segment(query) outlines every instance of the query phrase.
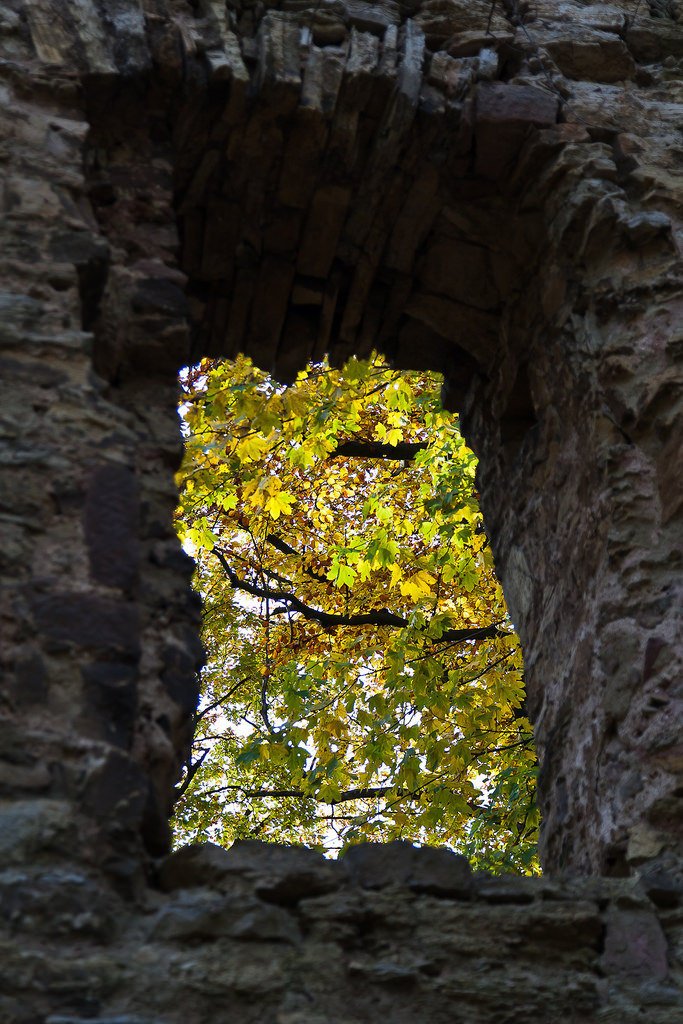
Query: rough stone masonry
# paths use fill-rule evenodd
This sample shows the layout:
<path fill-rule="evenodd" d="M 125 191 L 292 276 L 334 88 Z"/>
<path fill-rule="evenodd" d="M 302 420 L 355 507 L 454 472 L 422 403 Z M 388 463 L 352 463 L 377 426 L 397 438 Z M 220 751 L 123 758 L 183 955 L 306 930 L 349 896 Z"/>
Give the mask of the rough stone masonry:
<path fill-rule="evenodd" d="M 540 1022 L 672 1024 L 680 1020 L 683 965 L 682 406 L 683 10 L 679 1 L 381 0 L 6 0 L 0 7 L 0 375 L 3 685 L 0 694 L 0 1021 L 4 1024 L 228 1024 L 357 1024 L 375 1019 L 473 1024 Z M 303 849 L 241 844 L 227 852 L 207 845 L 169 854 L 168 814 L 191 737 L 199 651 L 197 604 L 171 524 L 180 442 L 175 406 L 177 371 L 192 359 L 243 352 L 287 381 L 309 358 L 361 356 L 377 347 L 399 367 L 438 369 L 480 462 L 479 489 L 500 575 L 525 652 L 529 709 L 539 749 L 544 879 L 479 877 L 452 853 L 396 845 L 358 848 L 334 865 Z"/>

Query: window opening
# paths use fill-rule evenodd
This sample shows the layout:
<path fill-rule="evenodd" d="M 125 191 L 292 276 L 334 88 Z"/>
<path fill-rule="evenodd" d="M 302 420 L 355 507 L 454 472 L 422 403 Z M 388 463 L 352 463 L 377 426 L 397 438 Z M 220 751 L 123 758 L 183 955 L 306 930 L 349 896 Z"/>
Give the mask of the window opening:
<path fill-rule="evenodd" d="M 536 760 L 530 725 L 525 717 L 522 655 L 494 569 L 475 489 L 476 458 L 461 438 L 457 416 L 442 409 L 439 374 L 395 371 L 376 355 L 364 362 L 353 358 L 342 369 L 312 363 L 286 388 L 242 356 L 235 361 L 205 361 L 181 372 L 181 418 L 186 447 L 176 528 L 185 548 L 196 560 L 195 584 L 204 599 L 203 639 L 207 653 L 192 756 L 179 787 L 174 824 L 178 843 L 208 839 L 225 845 L 244 837 L 315 846 L 333 856 L 351 842 L 405 839 L 419 844 L 444 845 L 466 854 L 477 868 L 537 872 Z"/>

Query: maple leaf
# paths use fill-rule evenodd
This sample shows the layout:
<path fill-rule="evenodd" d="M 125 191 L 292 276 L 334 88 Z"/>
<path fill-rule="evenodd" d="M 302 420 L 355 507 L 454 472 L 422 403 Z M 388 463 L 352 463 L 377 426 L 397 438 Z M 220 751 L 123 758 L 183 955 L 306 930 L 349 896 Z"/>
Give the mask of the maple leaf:
<path fill-rule="evenodd" d="M 433 586 L 436 580 L 432 574 L 425 570 L 419 570 L 401 583 L 400 588 L 401 594 L 417 601 L 424 597 L 428 597 L 431 595 Z"/>
<path fill-rule="evenodd" d="M 265 509 L 274 520 L 277 520 L 281 514 L 288 515 L 292 515 L 292 506 L 296 499 L 293 495 L 281 490 L 270 495 L 265 503 Z"/>
<path fill-rule="evenodd" d="M 538 812 L 534 800 L 536 765 L 530 726 L 524 715 L 523 667 L 519 643 L 510 625 L 474 491 L 475 459 L 461 436 L 457 417 L 440 407 L 437 375 L 397 373 L 375 356 L 338 369 L 311 363 L 286 390 L 243 356 L 231 363 L 206 361 L 182 374 L 185 458 L 179 475 L 178 533 L 196 560 L 195 584 L 204 598 L 203 638 L 206 654 L 192 768 L 181 783 L 174 828 L 180 841 L 208 837 L 224 844 L 251 837 L 319 845 L 404 838 L 417 843 L 445 844 L 466 854 L 477 868 L 537 871 Z"/>

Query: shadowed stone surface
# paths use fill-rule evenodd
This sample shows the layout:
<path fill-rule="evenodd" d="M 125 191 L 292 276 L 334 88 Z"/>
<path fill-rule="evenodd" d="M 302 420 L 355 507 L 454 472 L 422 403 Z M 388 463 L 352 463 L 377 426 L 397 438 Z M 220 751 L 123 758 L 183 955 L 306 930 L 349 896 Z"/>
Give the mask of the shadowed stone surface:
<path fill-rule="evenodd" d="M 681 924 L 681 903 L 658 914 L 635 879 L 550 880 L 469 876 L 461 858 L 442 850 L 416 850 L 408 844 L 358 848 L 337 862 L 326 862 L 313 852 L 253 843 L 239 843 L 230 851 L 208 846 L 179 851 L 159 866 L 163 891 L 148 888 L 134 904 L 117 896 L 99 877 L 81 869 L 6 868 L 0 875 L 0 903 L 9 934 L 2 946 L 3 1020 L 79 1021 L 180 1024 L 238 1017 L 253 1021 L 362 1023 L 375 1011 L 392 1021 L 500 1022 L 518 1019 L 586 1024 L 613 1019 L 669 1024 L 679 1019 L 680 995 L 668 956 Z M 414 880 L 426 877 L 457 879 L 458 895 L 438 885 L 427 893 L 415 890 Z M 385 870 L 384 876 L 358 878 L 359 864 Z M 304 870 L 308 889 L 299 886 Z M 34 1017 L 22 1014 L 30 1004 Z"/>

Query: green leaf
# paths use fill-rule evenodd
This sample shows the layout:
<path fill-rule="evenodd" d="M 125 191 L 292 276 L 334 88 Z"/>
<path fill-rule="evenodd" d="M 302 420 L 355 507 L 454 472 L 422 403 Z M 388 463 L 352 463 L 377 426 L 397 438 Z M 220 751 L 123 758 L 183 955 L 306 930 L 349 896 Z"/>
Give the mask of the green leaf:
<path fill-rule="evenodd" d="M 529 723 L 518 717 L 524 694 L 521 652 L 513 632 L 463 643 L 449 641 L 449 632 L 506 621 L 506 610 L 474 493 L 475 458 L 464 444 L 456 417 L 439 407 L 439 378 L 428 374 L 399 374 L 374 356 L 339 369 L 311 364 L 287 389 L 242 357 L 231 363 L 205 361 L 184 373 L 181 411 L 187 443 L 180 474 L 181 503 L 176 517 L 181 538 L 196 560 L 195 585 L 203 596 L 206 663 L 201 675 L 203 715 L 198 720 L 196 749 L 208 751 L 178 806 L 175 827 L 179 841 L 210 837 L 227 845 L 236 838 L 253 837 L 325 847 L 332 839 L 323 804 L 336 803 L 348 792 L 367 787 L 380 795 L 345 801 L 333 824 L 340 842 L 401 838 L 459 848 L 483 869 L 535 871 L 538 813 L 533 802 L 536 766 Z M 413 460 L 347 458 L 334 453 L 346 440 L 424 445 Z M 247 791 L 301 791 L 307 798 L 251 800 Z M 219 541 L 221 561 L 212 551 Z"/>
<path fill-rule="evenodd" d="M 259 759 L 261 755 L 261 749 L 260 742 L 251 744 L 236 756 L 235 760 L 237 765 L 246 766 L 251 764 Z"/>

